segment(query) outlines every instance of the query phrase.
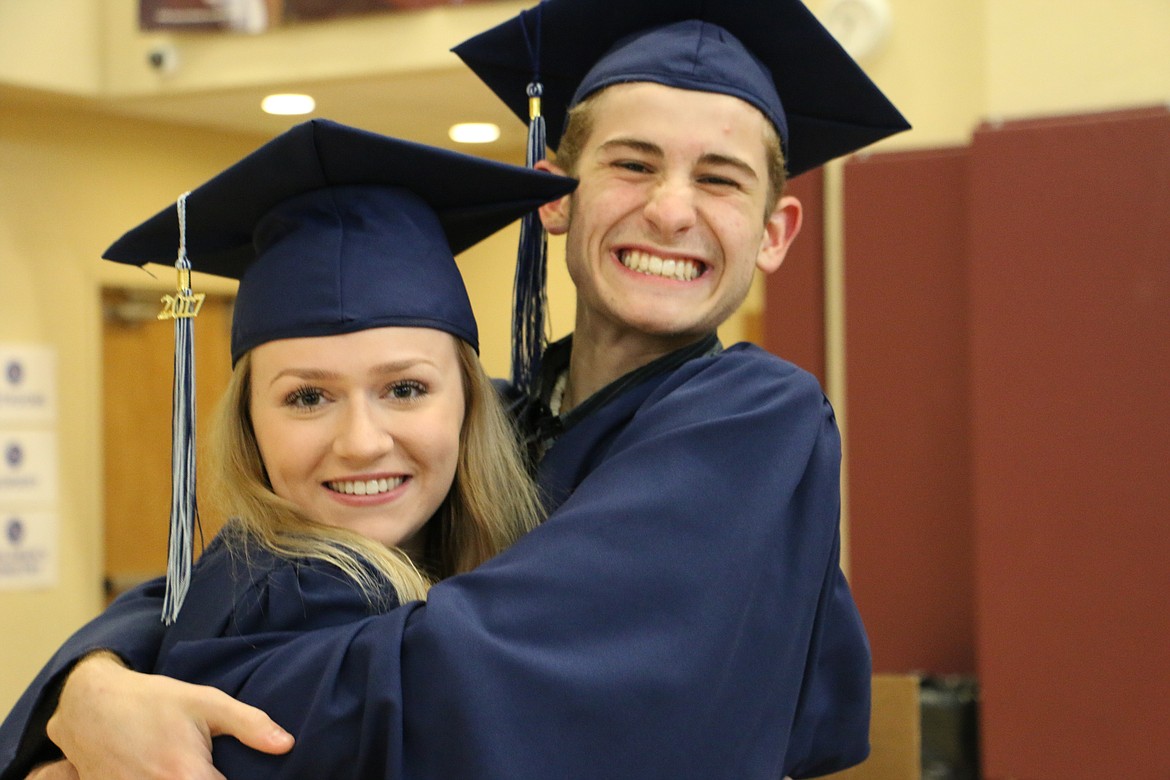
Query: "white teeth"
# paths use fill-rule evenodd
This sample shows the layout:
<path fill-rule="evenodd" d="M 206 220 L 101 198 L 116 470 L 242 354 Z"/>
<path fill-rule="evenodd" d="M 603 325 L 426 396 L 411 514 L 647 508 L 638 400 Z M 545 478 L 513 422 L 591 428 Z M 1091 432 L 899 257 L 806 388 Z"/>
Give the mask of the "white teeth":
<path fill-rule="evenodd" d="M 694 261 L 685 259 L 666 259 L 638 250 L 626 250 L 619 255 L 622 264 L 632 270 L 645 274 L 684 281 L 694 280 L 702 271 L 702 265 Z"/>
<path fill-rule="evenodd" d="M 325 483 L 332 491 L 349 495 L 375 495 L 393 490 L 405 481 L 405 476 L 392 479 L 385 479 L 362 481 L 336 481 Z"/>

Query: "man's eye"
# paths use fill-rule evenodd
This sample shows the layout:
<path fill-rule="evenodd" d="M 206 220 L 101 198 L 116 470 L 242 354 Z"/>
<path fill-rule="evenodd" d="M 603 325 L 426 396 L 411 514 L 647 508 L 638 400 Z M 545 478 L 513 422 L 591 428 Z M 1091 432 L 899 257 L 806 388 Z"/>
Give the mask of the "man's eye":
<path fill-rule="evenodd" d="M 700 182 L 710 186 L 734 188 L 740 188 L 739 182 L 730 178 L 719 176 L 705 176 L 700 178 Z"/>
<path fill-rule="evenodd" d="M 651 167 L 646 164 L 639 161 L 629 160 L 622 160 L 614 163 L 615 166 L 624 170 L 636 173 L 647 173 L 651 171 Z"/>

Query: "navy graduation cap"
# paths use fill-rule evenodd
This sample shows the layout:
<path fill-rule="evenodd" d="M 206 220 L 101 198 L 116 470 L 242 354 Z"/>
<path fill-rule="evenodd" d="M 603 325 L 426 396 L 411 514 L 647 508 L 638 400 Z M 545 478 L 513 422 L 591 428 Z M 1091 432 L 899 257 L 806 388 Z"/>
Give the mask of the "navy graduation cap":
<path fill-rule="evenodd" d="M 614 83 L 647 81 L 674 87 L 733 95 L 759 108 L 777 128 L 783 144 L 788 171 L 793 176 L 910 127 L 908 123 L 800 0 L 545 0 L 537 6 L 456 46 L 453 50 L 520 118 L 529 119 L 528 84 L 539 82 L 548 143 L 555 151 L 563 132 L 568 110 L 591 94 Z"/>
<path fill-rule="evenodd" d="M 542 204 L 570 192 L 576 183 L 569 179 L 377 134 L 319 118 L 293 127 L 186 195 L 183 244 L 191 269 L 240 280 L 230 340 L 233 364 L 251 347 L 280 338 L 338 334 L 386 325 L 416 325 L 448 331 L 477 347 L 476 325 L 454 256 Z M 173 263 L 181 243 L 179 211 L 172 205 L 123 235 L 104 252 L 104 258 L 130 264 Z"/>
<path fill-rule="evenodd" d="M 240 280 L 232 322 L 231 349 L 233 365 L 252 347 L 277 339 L 341 334 L 383 326 L 422 326 L 448 332 L 478 348 L 476 321 L 454 256 L 540 205 L 572 191 L 574 180 L 380 135 L 325 120 L 311 120 L 283 133 L 118 239 L 104 252 L 104 258 L 129 264 L 174 263 L 179 272 L 178 293 L 168 297 L 160 319 L 174 318 L 176 346 L 173 421 L 171 535 L 163 621 L 174 622 L 189 581 L 195 515 L 193 336 L 190 324 L 202 301 L 190 288 L 191 269 Z"/>

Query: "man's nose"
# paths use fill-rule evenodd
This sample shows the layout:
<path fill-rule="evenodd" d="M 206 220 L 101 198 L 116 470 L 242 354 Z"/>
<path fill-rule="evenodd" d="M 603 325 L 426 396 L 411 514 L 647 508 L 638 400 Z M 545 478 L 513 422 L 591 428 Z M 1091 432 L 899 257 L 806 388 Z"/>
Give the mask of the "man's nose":
<path fill-rule="evenodd" d="M 654 188 L 644 209 L 645 218 L 666 238 L 672 237 L 693 227 L 697 219 L 694 187 L 688 182 L 669 179 L 661 182 Z"/>

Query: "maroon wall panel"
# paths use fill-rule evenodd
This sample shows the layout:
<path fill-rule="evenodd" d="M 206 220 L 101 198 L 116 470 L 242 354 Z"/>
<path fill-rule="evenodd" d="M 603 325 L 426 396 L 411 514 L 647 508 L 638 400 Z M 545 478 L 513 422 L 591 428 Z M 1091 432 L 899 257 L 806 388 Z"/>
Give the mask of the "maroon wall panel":
<path fill-rule="evenodd" d="M 1170 112 L 1157 110 L 1013 123 L 977 131 L 972 146 L 970 293 L 974 502 L 976 519 L 978 671 L 982 687 L 982 732 L 984 776 L 993 780 L 1107 777 L 1156 780 L 1170 779 Z"/>
<path fill-rule="evenodd" d="M 967 149 L 952 149 L 876 155 L 855 159 L 845 166 L 845 244 L 847 420 L 850 509 L 851 580 L 871 641 L 876 672 L 970 673 L 974 671 L 973 541 L 969 457 L 967 324 L 966 319 Z"/>
<path fill-rule="evenodd" d="M 825 380 L 824 279 L 823 175 L 819 169 L 794 178 L 789 185 L 788 194 L 798 197 L 804 206 L 803 226 L 781 268 L 766 278 L 763 332 L 763 347 L 811 372 L 824 384 Z"/>

